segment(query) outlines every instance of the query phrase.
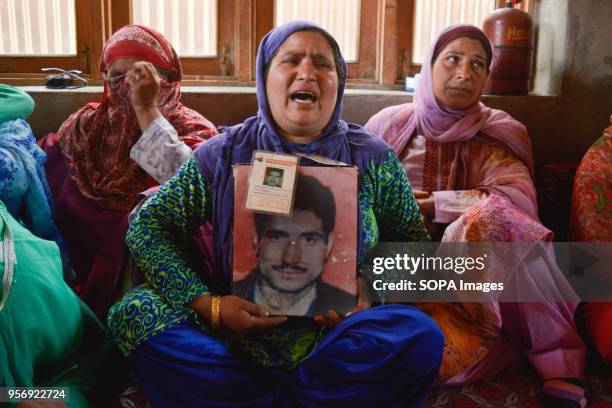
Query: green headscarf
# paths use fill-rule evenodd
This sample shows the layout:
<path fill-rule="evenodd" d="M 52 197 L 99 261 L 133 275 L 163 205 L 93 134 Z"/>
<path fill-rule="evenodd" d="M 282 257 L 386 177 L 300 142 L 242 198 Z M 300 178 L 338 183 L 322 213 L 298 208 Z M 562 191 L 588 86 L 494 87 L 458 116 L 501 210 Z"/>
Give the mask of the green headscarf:
<path fill-rule="evenodd" d="M 32 98 L 25 92 L 10 85 L 0 84 L 0 123 L 21 118 L 25 120 L 30 116 L 33 111 L 35 104 Z"/>

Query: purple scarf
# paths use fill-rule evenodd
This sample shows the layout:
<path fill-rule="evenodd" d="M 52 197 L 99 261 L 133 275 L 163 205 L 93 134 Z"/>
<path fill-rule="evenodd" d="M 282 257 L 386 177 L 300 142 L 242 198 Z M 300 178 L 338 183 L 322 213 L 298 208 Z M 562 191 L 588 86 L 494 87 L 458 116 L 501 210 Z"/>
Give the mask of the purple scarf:
<path fill-rule="evenodd" d="M 336 105 L 330 120 L 319 137 L 307 144 L 297 144 L 286 141 L 277 130 L 269 108 L 266 92 L 265 75 L 266 68 L 283 42 L 293 33 L 307 29 L 316 29 L 327 37 L 332 48 L 339 49 L 334 39 L 323 29 L 308 22 L 296 21 L 278 27 L 267 34 L 260 43 L 256 63 L 256 84 L 259 110 L 256 116 L 247 119 L 244 123 L 228 128 L 222 135 L 212 138 L 195 151 L 195 159 L 211 191 L 212 198 L 214 270 L 224 272 L 214 274 L 211 284 L 215 293 L 223 293 L 229 290 L 232 270 L 231 261 L 232 248 L 233 200 L 233 186 L 232 165 L 251 162 L 253 150 L 261 150 L 274 152 L 315 154 L 352 165 L 358 166 L 361 172 L 373 161 L 378 162 L 386 160 L 389 146 L 357 125 L 349 124 L 340 119 L 346 75 L 338 72 L 339 82 Z M 317 165 L 310 160 L 301 159 L 301 165 Z M 347 70 L 345 62 L 342 58 L 339 66 L 346 74 Z M 359 248 L 361 254 L 362 242 L 360 238 Z"/>
<path fill-rule="evenodd" d="M 423 135 L 429 140 L 439 143 L 444 143 L 465 141 L 477 136 L 486 138 L 488 142 L 499 143 L 507 147 L 522 160 L 523 160 L 533 173 L 533 158 L 530 140 L 525 126 L 503 111 L 491 109 L 479 101 L 467 109 L 454 111 L 443 109 L 437 103 L 433 89 L 432 66 L 434 53 L 455 39 L 461 37 L 472 37 L 480 40 L 487 55 L 491 54 L 490 43 L 484 33 L 478 28 L 471 25 L 461 24 L 451 26 L 442 31 L 429 49 L 424 61 L 415 91 L 413 103 L 388 108 L 373 117 L 366 125 L 366 129 L 377 129 L 376 133 L 393 146 L 394 150 L 400 155 L 415 132 Z"/>

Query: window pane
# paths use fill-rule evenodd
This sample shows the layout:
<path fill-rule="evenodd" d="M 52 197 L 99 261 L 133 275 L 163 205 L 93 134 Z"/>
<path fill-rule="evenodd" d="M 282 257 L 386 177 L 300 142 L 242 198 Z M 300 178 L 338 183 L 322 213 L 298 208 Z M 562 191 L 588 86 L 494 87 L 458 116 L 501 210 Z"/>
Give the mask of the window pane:
<path fill-rule="evenodd" d="M 297 20 L 308 20 L 316 23 L 329 31 L 339 44 L 342 53 L 347 62 L 358 62 L 360 23 L 361 0 L 275 0 L 275 27 L 287 22 Z"/>
<path fill-rule="evenodd" d="M 183 57 L 215 57 L 217 53 L 217 0 L 132 0 L 132 9 L 133 23 L 149 26 L 161 32 L 172 44 L 179 55 Z"/>
<path fill-rule="evenodd" d="M 495 9 L 495 0 L 416 0 L 416 5 L 413 47 L 413 63 L 422 64 L 426 52 L 432 42 L 441 30 L 450 25 L 460 23 L 469 23 L 481 27 L 483 19 Z"/>
<path fill-rule="evenodd" d="M 0 0 L 0 55 L 59 56 L 76 55 L 75 0 Z"/>

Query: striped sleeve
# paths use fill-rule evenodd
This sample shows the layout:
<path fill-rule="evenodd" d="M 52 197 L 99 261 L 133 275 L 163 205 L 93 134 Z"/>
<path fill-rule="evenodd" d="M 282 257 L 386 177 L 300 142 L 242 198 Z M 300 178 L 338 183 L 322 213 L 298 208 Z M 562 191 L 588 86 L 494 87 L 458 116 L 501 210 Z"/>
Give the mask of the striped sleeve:
<path fill-rule="evenodd" d="M 128 229 L 126 236 L 126 242 L 138 266 L 143 272 L 152 288 L 173 307 L 180 307 L 209 292 L 207 286 L 198 278 L 196 271 L 186 262 L 185 244 L 203 222 L 210 219 L 211 209 L 211 192 L 192 157 L 179 168 L 177 175 L 161 186 L 156 194 L 151 197 L 142 207 Z"/>

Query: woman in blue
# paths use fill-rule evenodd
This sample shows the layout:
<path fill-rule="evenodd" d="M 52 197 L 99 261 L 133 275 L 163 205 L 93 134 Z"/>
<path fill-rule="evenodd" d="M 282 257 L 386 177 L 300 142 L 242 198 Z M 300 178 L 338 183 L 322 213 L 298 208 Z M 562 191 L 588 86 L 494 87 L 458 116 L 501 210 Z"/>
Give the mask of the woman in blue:
<path fill-rule="evenodd" d="M 357 125 L 349 125 L 340 119 L 347 69 L 334 39 L 322 29 L 307 22 L 293 22 L 274 29 L 261 41 L 256 63 L 258 114 L 205 143 L 169 182 L 140 209 L 125 238 L 138 265 L 147 277 L 147 283 L 129 292 L 109 313 L 109 326 L 120 348 L 130 359 L 142 388 L 155 407 L 318 406 L 419 406 L 436 377 L 442 357 L 443 337 L 435 323 L 420 311 L 404 305 L 385 305 L 359 310 L 343 318 L 333 311 L 309 321 L 269 316 L 264 308 L 230 294 L 233 197 L 232 164 L 249 163 L 254 150 L 319 155 L 360 168 L 359 213 L 360 224 L 359 257 L 380 241 L 417 241 L 429 239 L 402 165 L 389 147 Z M 201 280 L 188 261 L 184 243 L 206 219 L 214 224 L 214 268 Z M 313 161 L 303 159 L 301 165 L 317 165 Z"/>
<path fill-rule="evenodd" d="M 26 120 L 34 110 L 34 101 L 27 93 L 10 85 L 0 84 L 0 198 L 6 206 L 11 215 L 22 222 L 34 234 L 42 239 L 55 241 L 59 247 L 65 265 L 64 269 L 65 279 L 69 281 L 72 276 L 72 270 L 67 266 L 69 259 L 67 247 L 54 222 L 53 204 L 44 167 L 47 157 L 37 144 L 29 124 Z"/>

